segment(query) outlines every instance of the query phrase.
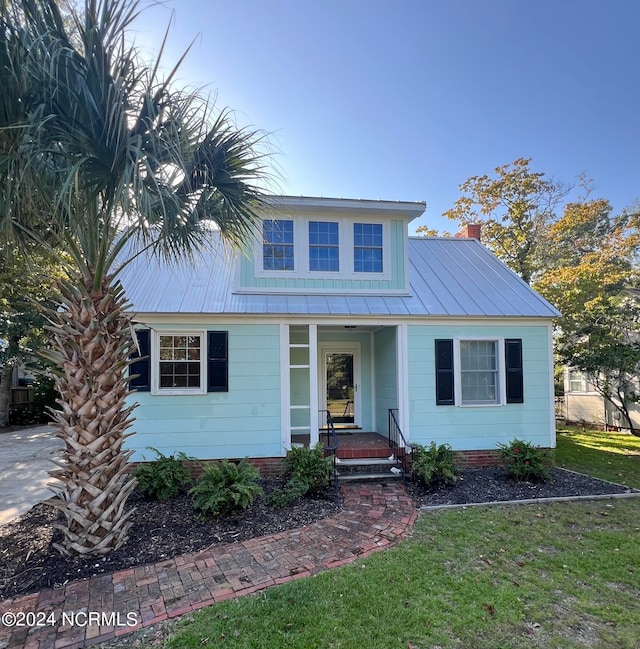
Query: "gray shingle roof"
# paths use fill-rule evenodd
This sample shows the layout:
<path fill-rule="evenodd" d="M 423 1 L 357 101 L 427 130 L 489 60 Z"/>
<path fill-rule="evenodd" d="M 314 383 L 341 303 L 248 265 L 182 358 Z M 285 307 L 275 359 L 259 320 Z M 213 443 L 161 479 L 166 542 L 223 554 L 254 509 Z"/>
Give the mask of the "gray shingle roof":
<path fill-rule="evenodd" d="M 473 239 L 416 237 L 409 240 L 409 267 L 410 295 L 343 295 L 331 293 L 288 294 L 284 293 L 239 293 L 234 291 L 236 260 L 232 260 L 218 241 L 212 252 L 188 265 L 172 267 L 142 256 L 124 270 L 121 279 L 136 313 L 311 315 L 361 316 L 506 317 L 554 317 L 559 315 L 556 309 L 540 296 L 477 241 Z"/>

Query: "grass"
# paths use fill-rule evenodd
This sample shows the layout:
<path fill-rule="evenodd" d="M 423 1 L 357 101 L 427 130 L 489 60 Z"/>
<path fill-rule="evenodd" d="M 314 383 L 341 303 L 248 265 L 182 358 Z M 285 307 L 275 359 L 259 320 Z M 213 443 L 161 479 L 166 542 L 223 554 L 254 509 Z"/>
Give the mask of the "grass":
<path fill-rule="evenodd" d="M 555 458 L 556 465 L 628 486 L 640 489 L 640 438 L 627 433 L 610 431 L 584 430 L 580 427 L 560 426 L 558 430 Z"/>
<path fill-rule="evenodd" d="M 176 627 L 176 634 L 167 644 L 168 649 L 183 649 L 199 647 L 310 649 L 316 648 L 339 649 L 436 649 L 473 647 L 477 649 L 564 648 L 603 648 L 637 649 L 640 625 L 640 568 L 637 561 L 637 541 L 640 531 L 638 499 L 509 507 L 479 508 L 423 513 L 417 522 L 412 539 L 389 551 L 372 556 L 353 565 L 266 590 L 259 594 L 222 603 L 192 615 Z M 558 436 L 557 463 L 568 468 L 640 488 L 640 440 L 629 435 L 563 428 Z"/>

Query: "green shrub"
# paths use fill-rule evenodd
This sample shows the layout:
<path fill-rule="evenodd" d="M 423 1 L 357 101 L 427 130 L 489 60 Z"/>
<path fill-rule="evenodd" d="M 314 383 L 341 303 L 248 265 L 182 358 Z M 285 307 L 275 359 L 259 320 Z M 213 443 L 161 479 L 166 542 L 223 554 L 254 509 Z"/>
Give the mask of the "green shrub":
<path fill-rule="evenodd" d="M 194 496 L 193 505 L 195 509 L 205 516 L 216 516 L 225 515 L 236 509 L 245 509 L 252 503 L 255 498 L 263 493 L 262 488 L 256 483 L 260 476 L 259 471 L 245 459 L 236 464 L 227 460 L 206 466 L 202 474 L 197 481 L 195 486 L 190 490 L 190 494 Z"/>
<path fill-rule="evenodd" d="M 441 483 L 450 484 L 455 482 L 456 478 L 455 461 L 456 455 L 449 444 L 443 444 L 438 446 L 435 442 L 431 442 L 429 449 L 419 444 L 414 446 L 412 452 L 412 471 L 414 479 L 424 484 L 424 486 L 429 487 L 437 483 Z"/>
<path fill-rule="evenodd" d="M 508 445 L 498 444 L 499 454 L 509 477 L 517 481 L 546 482 L 550 480 L 550 475 L 546 467 L 549 462 L 549 458 L 547 454 L 539 448 L 530 443 L 517 439 L 513 439 Z"/>
<path fill-rule="evenodd" d="M 301 482 L 295 479 L 290 479 L 282 488 L 274 489 L 269 495 L 267 499 L 267 503 L 270 507 L 279 508 L 287 507 L 308 493 L 308 486 L 305 482 Z"/>
<path fill-rule="evenodd" d="M 332 461 L 330 457 L 325 458 L 322 445 L 319 443 L 312 447 L 299 447 L 293 448 L 289 451 L 285 460 L 285 474 L 290 480 L 307 485 L 307 490 L 305 493 L 312 493 L 320 491 L 328 486 L 330 479 L 332 467 Z"/>
<path fill-rule="evenodd" d="M 183 462 L 193 460 L 180 451 L 170 456 L 166 456 L 155 448 L 147 447 L 156 454 L 157 459 L 140 465 L 135 469 L 134 474 L 142 491 L 153 498 L 161 501 L 165 501 L 176 496 L 182 488 L 192 482 L 191 474 Z"/>

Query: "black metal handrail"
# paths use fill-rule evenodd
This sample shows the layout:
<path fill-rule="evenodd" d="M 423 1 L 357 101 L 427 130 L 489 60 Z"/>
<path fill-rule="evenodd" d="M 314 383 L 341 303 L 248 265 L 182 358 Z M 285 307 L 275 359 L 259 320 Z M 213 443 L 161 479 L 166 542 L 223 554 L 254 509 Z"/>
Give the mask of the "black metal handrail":
<path fill-rule="evenodd" d="M 325 415 L 326 427 L 325 427 L 327 439 L 324 450 L 334 455 L 336 454 L 339 444 L 332 416 L 329 410 L 320 410 L 319 413 Z"/>
<path fill-rule="evenodd" d="M 408 465 L 407 455 L 411 452 L 411 448 L 404 436 L 398 422 L 397 417 L 398 409 L 388 409 L 388 437 L 389 445 L 395 456 L 402 462 L 403 478 L 406 480 Z M 402 452 L 398 453 L 400 449 Z"/>

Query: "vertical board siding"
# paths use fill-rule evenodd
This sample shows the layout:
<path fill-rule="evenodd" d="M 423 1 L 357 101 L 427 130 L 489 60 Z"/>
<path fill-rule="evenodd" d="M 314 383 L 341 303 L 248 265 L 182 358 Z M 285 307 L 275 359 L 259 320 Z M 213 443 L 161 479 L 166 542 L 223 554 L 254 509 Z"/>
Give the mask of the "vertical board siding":
<path fill-rule="evenodd" d="M 383 435 L 388 432 L 388 408 L 398 408 L 397 379 L 396 327 L 389 327 L 376 332 L 374 336 L 376 379 L 376 392 L 375 409 L 376 423 L 375 431 Z"/>
<path fill-rule="evenodd" d="M 184 331 L 225 330 L 229 332 L 229 392 L 192 395 L 154 395 L 150 393 L 136 393 L 129 398 L 141 404 L 135 410 L 134 435 L 127 440 L 127 447 L 136 450 L 131 461 L 141 461 L 144 455 L 149 460 L 153 455 L 147 447 L 154 447 L 166 455 L 179 451 L 200 459 L 251 457 L 275 457 L 281 455 L 280 376 L 280 341 L 278 325 L 211 325 L 204 322 L 200 324 L 178 325 L 150 325 L 157 331 L 164 329 Z"/>
<path fill-rule="evenodd" d="M 516 437 L 525 439 L 545 447 L 553 446 L 553 432 L 555 423 L 551 416 L 549 380 L 552 371 L 549 366 L 548 329 L 546 325 L 518 326 L 462 324 L 449 326 L 410 325 L 408 329 L 409 347 L 409 386 L 411 441 L 427 445 L 432 441 L 451 444 L 455 450 L 495 449 L 498 443 L 506 443 Z M 466 407 L 436 405 L 435 366 L 435 340 L 462 337 L 522 338 L 524 382 L 524 403 L 490 406 Z"/>

